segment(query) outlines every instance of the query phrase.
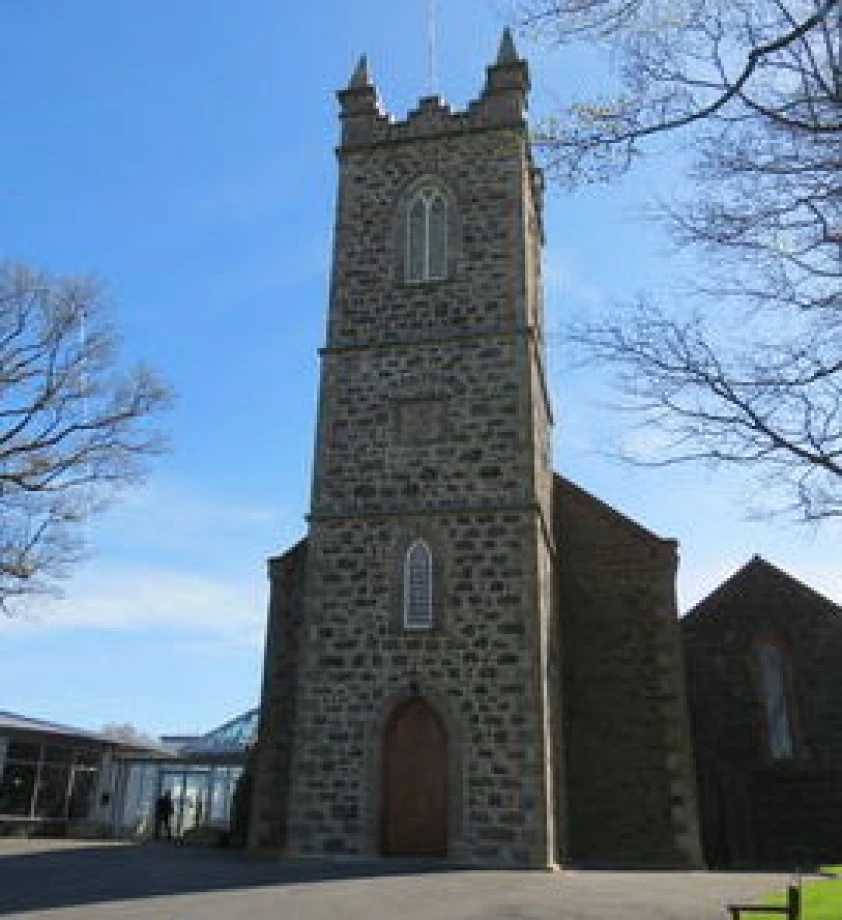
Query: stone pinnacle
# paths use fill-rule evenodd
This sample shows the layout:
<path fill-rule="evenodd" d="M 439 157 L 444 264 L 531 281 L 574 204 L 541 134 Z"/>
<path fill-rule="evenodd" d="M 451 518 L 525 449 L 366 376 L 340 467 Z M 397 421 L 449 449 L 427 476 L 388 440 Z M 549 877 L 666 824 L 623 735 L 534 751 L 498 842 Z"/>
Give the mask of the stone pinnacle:
<path fill-rule="evenodd" d="M 519 62 L 519 57 L 510 28 L 506 27 L 503 32 L 500 43 L 496 63 L 498 65 L 505 65 Z"/>
<path fill-rule="evenodd" d="M 368 64 L 367 55 L 364 54 L 360 57 L 349 84 L 349 89 L 356 89 L 370 86 L 371 82 Z"/>

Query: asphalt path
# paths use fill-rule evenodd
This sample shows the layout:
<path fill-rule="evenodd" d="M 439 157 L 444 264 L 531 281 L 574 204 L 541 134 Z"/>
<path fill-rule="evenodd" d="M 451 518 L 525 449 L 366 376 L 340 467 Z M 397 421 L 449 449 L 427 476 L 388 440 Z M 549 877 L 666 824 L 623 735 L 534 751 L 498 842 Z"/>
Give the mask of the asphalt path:
<path fill-rule="evenodd" d="M 725 903 L 755 899 L 788 883 L 787 875 L 764 873 L 562 871 L 544 872 L 455 869 L 432 863 L 395 862 L 390 860 L 333 862 L 256 859 L 239 852 L 148 843 L 141 845 L 96 842 L 0 839 L 0 917 L 56 920 L 302 920 L 548 920 L 727 920 Z"/>

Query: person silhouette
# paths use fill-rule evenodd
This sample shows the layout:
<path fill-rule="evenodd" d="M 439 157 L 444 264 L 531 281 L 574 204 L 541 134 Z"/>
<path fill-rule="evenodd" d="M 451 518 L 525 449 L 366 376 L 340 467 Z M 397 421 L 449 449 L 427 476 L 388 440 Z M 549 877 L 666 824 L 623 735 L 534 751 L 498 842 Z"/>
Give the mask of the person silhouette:
<path fill-rule="evenodd" d="M 171 820 L 174 808 L 171 791 L 167 790 L 156 800 L 155 809 L 155 830 L 154 835 L 156 840 L 160 838 L 163 829 L 166 833 L 167 840 L 172 840 Z"/>

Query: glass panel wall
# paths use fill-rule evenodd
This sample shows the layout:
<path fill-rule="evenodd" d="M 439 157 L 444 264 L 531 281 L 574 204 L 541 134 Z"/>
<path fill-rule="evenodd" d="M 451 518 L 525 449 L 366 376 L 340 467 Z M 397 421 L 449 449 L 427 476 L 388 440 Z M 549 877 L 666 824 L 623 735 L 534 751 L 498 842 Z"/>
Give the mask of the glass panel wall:
<path fill-rule="evenodd" d="M 80 820 L 89 816 L 94 801 L 98 772 L 95 768 L 83 766 L 74 766 L 72 772 L 68 808 L 68 819 L 73 820 Z"/>
<path fill-rule="evenodd" d="M 15 817 L 28 817 L 31 811 L 32 801 L 36 778 L 37 764 L 16 762 L 6 758 L 4 765 L 3 775 L 0 779 L 0 815 L 7 815 Z"/>
<path fill-rule="evenodd" d="M 7 755 L 9 760 L 30 761 L 37 761 L 40 755 L 40 744 L 34 743 L 8 740 Z"/>
<path fill-rule="evenodd" d="M 0 738 L 0 817 L 24 818 L 50 820 L 84 819 L 90 815 L 102 753 L 99 749 L 74 748 L 68 745 L 42 745 L 36 742 Z"/>
<path fill-rule="evenodd" d="M 48 763 L 56 765 L 70 764 L 73 760 L 73 749 L 70 747 L 49 745 L 43 748 L 43 760 Z"/>
<path fill-rule="evenodd" d="M 171 760 L 121 760 L 121 776 L 119 809 L 115 819 L 116 832 L 132 836 L 151 836 L 154 832 L 155 802 L 160 795 L 169 792 L 173 805 L 170 829 L 175 837 L 197 829 L 211 827 L 218 831 L 229 830 L 235 792 L 249 748 L 255 743 L 259 713 L 258 708 L 253 708 L 200 737 L 173 736 L 162 739 L 174 749 L 175 758 Z"/>
<path fill-rule="evenodd" d="M 241 767 L 220 766 L 214 769 L 211 779 L 211 809 L 209 819 L 209 824 L 228 827 L 230 821 L 231 810 L 237 779 L 242 771 Z"/>
<path fill-rule="evenodd" d="M 204 825 L 208 814 L 209 796 L 209 781 L 210 770 L 190 770 L 184 774 L 183 796 L 181 803 L 180 826 L 179 830 L 180 834 Z"/>
<path fill-rule="evenodd" d="M 154 832 L 155 801 L 161 795 L 169 791 L 173 804 L 171 828 L 173 836 L 178 837 L 202 827 L 212 827 L 223 831 L 229 828 L 233 799 L 237 781 L 242 772 L 242 766 L 186 763 L 166 761 L 162 762 L 126 762 L 123 767 L 125 776 L 121 806 L 118 821 L 120 832 L 132 836 L 151 836 Z"/>
<path fill-rule="evenodd" d="M 42 763 L 37 779 L 37 787 L 34 811 L 35 817 L 41 818 L 62 819 L 66 818 L 66 809 L 68 801 L 68 791 L 70 776 L 70 766 Z"/>
<path fill-rule="evenodd" d="M 155 800 L 158 794 L 158 764 L 139 762 L 126 764 L 126 771 L 121 813 L 118 818 L 119 825 L 130 834 L 140 836 L 151 834 L 153 830 Z"/>
<path fill-rule="evenodd" d="M 210 780 L 213 768 L 205 765 L 174 765 L 168 764 L 163 769 L 161 776 L 161 792 L 169 791 L 173 802 L 172 831 L 175 836 L 181 836 L 186 832 L 209 823 L 211 792 Z"/>

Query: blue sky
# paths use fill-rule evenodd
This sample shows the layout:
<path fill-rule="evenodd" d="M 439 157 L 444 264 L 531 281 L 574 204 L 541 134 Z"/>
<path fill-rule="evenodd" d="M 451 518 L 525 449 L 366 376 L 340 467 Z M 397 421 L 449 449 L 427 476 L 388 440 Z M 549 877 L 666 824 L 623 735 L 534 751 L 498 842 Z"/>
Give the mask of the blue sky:
<path fill-rule="evenodd" d="M 18 259 L 57 273 L 96 273 L 108 288 L 123 333 L 126 357 L 151 362 L 180 395 L 170 423 L 174 451 L 156 463 L 146 484 L 88 528 L 94 553 L 68 585 L 64 600 L 35 604 L 25 620 L 0 622 L 0 707 L 91 728 L 126 720 L 151 733 L 204 731 L 258 701 L 266 598 L 265 559 L 302 535 L 308 498 L 319 347 L 323 335 L 335 189 L 336 90 L 346 84 L 359 53 L 368 52 L 385 104 L 398 117 L 427 92 L 424 2 L 227 0 L 14 0 L 0 5 L 0 99 L 5 141 L 0 150 L 0 258 Z M 591 373 L 565 371 L 565 342 L 556 336 L 550 358 L 556 412 L 556 467 L 645 526 L 681 542 L 679 596 L 685 609 L 756 552 L 842 602 L 838 532 L 745 520 L 750 483 L 732 475 L 694 469 L 637 470 L 616 466 L 604 453 L 630 435 L 608 407 L 604 382 Z M 662 237 L 639 216 L 648 195 L 670 195 L 679 174 L 663 160 L 621 184 L 570 195 L 551 189 L 547 204 L 546 292 L 550 327 L 642 289 L 668 287 L 674 262 Z M 439 3 L 438 64 L 439 91 L 458 108 L 477 95 L 506 18 L 506 0 L 450 0 Z M 533 71 L 533 116 L 549 112 L 554 102 L 599 84 L 601 73 L 590 60 L 571 53 L 551 54 L 520 41 Z"/>

